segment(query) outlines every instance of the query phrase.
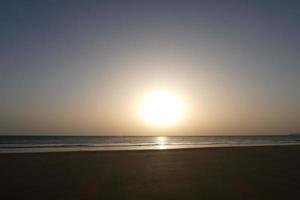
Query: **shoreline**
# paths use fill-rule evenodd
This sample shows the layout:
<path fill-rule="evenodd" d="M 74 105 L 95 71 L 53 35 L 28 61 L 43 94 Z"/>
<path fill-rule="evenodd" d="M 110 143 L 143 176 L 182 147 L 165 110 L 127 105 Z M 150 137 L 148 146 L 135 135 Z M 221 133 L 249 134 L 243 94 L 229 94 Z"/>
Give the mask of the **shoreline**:
<path fill-rule="evenodd" d="M 0 148 L 0 155 L 5 154 L 25 154 L 46 153 L 62 153 L 75 152 L 73 153 L 80 152 L 108 152 L 112 151 L 112 152 L 143 151 L 163 151 L 193 149 L 205 149 L 226 148 L 233 148 L 264 147 L 288 146 L 300 146 L 300 144 L 298 143 L 292 143 L 290 144 L 255 144 L 251 145 L 247 144 L 243 145 L 244 144 L 238 145 L 213 145 L 207 146 L 203 145 L 201 146 L 193 145 L 195 146 L 189 145 L 184 145 L 177 147 L 172 147 L 165 145 L 164 147 L 160 147 L 160 145 L 155 145 L 150 148 L 140 147 L 142 148 L 119 148 L 121 147 L 112 148 L 98 147 L 82 149 L 74 148 L 50 148 L 46 147 L 38 149 L 40 147 L 34 148 L 26 148 L 24 149 L 22 147 L 18 148 L 14 151 L 8 151 L 2 149 L 2 153 Z M 21 149 L 23 149 L 23 150 L 22 152 Z M 9 149 L 11 148 L 6 148 Z"/>

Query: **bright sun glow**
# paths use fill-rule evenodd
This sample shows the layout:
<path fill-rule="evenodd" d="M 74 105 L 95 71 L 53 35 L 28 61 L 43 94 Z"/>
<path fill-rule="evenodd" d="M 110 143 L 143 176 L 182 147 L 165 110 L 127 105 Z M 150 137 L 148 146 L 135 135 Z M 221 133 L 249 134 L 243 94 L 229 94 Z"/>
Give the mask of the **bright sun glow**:
<path fill-rule="evenodd" d="M 142 110 L 141 108 L 142 114 L 144 119 L 152 125 L 155 126 L 163 127 L 173 125 L 177 123 L 183 116 L 183 111 L 184 111 L 182 102 L 180 100 L 177 96 L 167 91 L 159 91 L 146 96 L 142 104 Z"/>

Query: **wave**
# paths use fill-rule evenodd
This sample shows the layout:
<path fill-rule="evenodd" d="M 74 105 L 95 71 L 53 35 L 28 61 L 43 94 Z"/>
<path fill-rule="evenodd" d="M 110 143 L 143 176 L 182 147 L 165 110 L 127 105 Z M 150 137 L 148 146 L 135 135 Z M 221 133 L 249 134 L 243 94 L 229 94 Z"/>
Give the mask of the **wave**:
<path fill-rule="evenodd" d="M 0 137 L 0 153 L 29 152 L 39 152 L 62 151 L 67 151 L 104 150 L 131 150 L 138 149 L 136 150 L 159 149 L 170 149 L 191 148 L 233 146 L 252 146 L 275 145 L 285 145 L 296 144 L 300 145 L 300 141 L 298 137 L 277 136 L 275 137 L 271 136 L 267 137 L 263 136 L 255 137 L 185 137 L 166 137 L 165 140 L 161 141 L 156 137 L 78 137 L 36 137 Z"/>
<path fill-rule="evenodd" d="M 279 141 L 277 142 L 270 143 L 260 142 L 254 142 L 256 143 L 250 142 L 212 142 L 192 143 L 170 143 L 166 144 L 154 143 L 149 143 L 129 144 L 120 143 L 116 144 L 2 144 L 0 145 L 0 149 L 10 149 L 31 148 L 61 148 L 88 147 L 92 147 L 90 148 L 97 147 L 137 147 L 146 146 L 144 147 L 151 146 L 184 146 L 205 145 L 223 145 L 221 144 L 228 145 L 239 145 L 248 144 L 252 145 L 259 144 L 287 144 L 292 143 L 290 144 L 297 142 L 289 141 L 290 142 L 284 141 Z"/>
<path fill-rule="evenodd" d="M 27 148 L 53 148 L 60 147 L 58 148 L 71 147 L 125 147 L 144 146 L 160 146 L 189 145 L 208 145 L 223 144 L 227 144 L 224 142 L 205 142 L 201 143 L 170 143 L 166 144 L 154 143 L 138 143 L 132 144 L 126 143 L 104 144 L 0 144 L 0 149 L 8 149 Z"/>

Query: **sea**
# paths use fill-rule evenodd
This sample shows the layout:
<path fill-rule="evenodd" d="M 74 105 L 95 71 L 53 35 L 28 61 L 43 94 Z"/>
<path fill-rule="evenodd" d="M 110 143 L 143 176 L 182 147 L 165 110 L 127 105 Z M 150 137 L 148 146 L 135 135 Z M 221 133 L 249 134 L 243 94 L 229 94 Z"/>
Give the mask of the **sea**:
<path fill-rule="evenodd" d="M 0 153 L 20 153 L 43 152 L 83 151 L 97 151 L 120 150 L 160 150 L 171 149 L 194 148 L 221 147 L 248 146 L 286 145 L 300 145 L 300 135 L 278 135 L 276 136 L 177 136 L 167 137 L 161 136 L 157 137 L 143 136 L 134 137 L 104 136 L 0 136 Z"/>

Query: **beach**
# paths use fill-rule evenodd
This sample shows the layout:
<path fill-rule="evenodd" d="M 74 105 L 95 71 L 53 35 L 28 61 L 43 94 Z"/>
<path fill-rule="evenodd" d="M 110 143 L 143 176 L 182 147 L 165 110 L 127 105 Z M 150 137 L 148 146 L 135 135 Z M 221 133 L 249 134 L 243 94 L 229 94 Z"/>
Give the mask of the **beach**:
<path fill-rule="evenodd" d="M 0 191 L 1 199 L 83 199 L 87 200 L 91 199 L 244 199 L 297 199 L 300 195 L 300 146 L 233 147 L 166 150 L 115 151 L 66 152 L 0 154 L 0 174 L 1 180 Z"/>

